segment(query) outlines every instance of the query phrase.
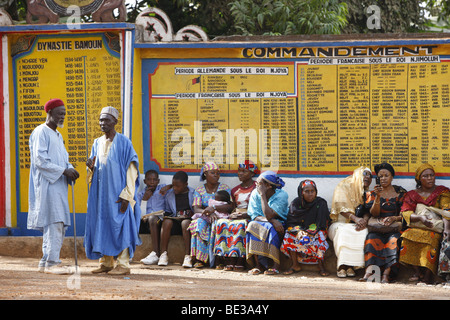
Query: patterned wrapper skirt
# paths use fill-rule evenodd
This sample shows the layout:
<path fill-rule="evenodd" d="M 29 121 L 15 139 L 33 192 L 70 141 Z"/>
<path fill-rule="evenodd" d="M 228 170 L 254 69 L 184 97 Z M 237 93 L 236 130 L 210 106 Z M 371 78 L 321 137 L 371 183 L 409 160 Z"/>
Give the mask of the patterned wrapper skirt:
<path fill-rule="evenodd" d="M 410 228 L 402 233 L 402 240 L 400 252 L 400 262 L 410 265 L 423 267 L 427 268 L 436 274 L 436 270 L 439 252 L 438 250 L 441 238 L 441 234 L 430 231 L 417 228 Z"/>
<path fill-rule="evenodd" d="M 280 238 L 277 232 L 270 222 L 252 221 L 247 225 L 246 236 L 246 244 L 247 260 L 251 258 L 254 254 L 255 255 L 266 257 L 272 259 L 276 263 L 280 264 L 279 251 L 281 243 Z"/>
<path fill-rule="evenodd" d="M 198 260 L 206 263 L 208 261 L 210 248 L 209 247 L 211 231 L 211 225 L 204 219 L 199 218 L 192 221 L 188 228 L 191 233 L 191 256 L 195 257 Z"/>
<path fill-rule="evenodd" d="M 290 257 L 289 251 L 293 251 L 297 252 L 297 259 L 299 263 L 308 264 L 317 264 L 319 260 L 323 260 L 326 250 L 330 247 L 326 240 L 327 232 L 321 230 L 313 235 L 301 230 L 297 234 L 293 234 L 286 232 L 281 248 L 281 252 Z"/>
<path fill-rule="evenodd" d="M 383 268 L 396 267 L 392 270 L 395 274 L 398 270 L 397 271 L 398 264 L 398 252 L 399 250 L 398 245 L 398 241 L 400 237 L 400 233 L 389 233 L 383 234 L 381 233 L 369 232 L 366 239 L 364 248 L 365 266 L 375 265 Z"/>
<path fill-rule="evenodd" d="M 227 257 L 246 258 L 246 236 L 247 220 L 243 219 L 237 220 L 223 219 L 219 219 L 212 225 L 211 238 L 211 243 L 214 243 L 213 255 Z"/>

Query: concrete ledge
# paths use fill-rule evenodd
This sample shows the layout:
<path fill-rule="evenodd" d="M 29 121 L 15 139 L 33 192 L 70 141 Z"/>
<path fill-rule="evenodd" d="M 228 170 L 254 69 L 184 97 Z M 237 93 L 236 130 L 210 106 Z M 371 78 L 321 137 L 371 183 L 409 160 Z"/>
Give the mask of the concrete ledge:
<path fill-rule="evenodd" d="M 26 257 L 40 259 L 42 256 L 42 237 L 29 236 L 25 237 L 8 236 L 0 237 L 0 256 Z M 183 260 L 185 252 L 183 240 L 181 235 L 172 235 L 170 238 L 168 251 L 170 264 L 181 264 Z M 149 234 L 141 234 L 142 245 L 138 246 L 132 261 L 136 262 L 145 257 L 152 251 L 151 238 Z M 336 276 L 336 269 L 337 261 L 332 242 L 328 241 L 330 247 L 327 251 L 325 257 L 325 267 L 331 276 Z M 61 253 L 61 259 L 74 259 L 74 246 L 73 237 L 65 237 Z M 401 264 L 397 281 L 406 281 L 412 273 L 412 269 L 406 267 Z M 77 237 L 77 257 L 81 260 L 86 258 L 83 242 L 83 237 Z M 282 271 L 286 270 L 290 267 L 291 263 L 289 258 L 283 254 L 280 254 Z M 317 265 L 302 265 L 302 269 L 306 271 L 318 271 Z M 360 269 L 357 273 L 357 278 L 364 276 Z"/>
<path fill-rule="evenodd" d="M 40 259 L 42 256 L 42 237 L 28 236 L 23 237 L 11 236 L 0 237 L 0 255 L 4 256 L 23 257 L 27 257 Z M 61 258 L 74 258 L 74 242 L 73 237 L 66 237 L 63 242 L 63 246 L 61 250 Z M 83 237 L 77 237 L 77 255 L 79 259 L 86 259 L 85 251 L 83 245 Z"/>
<path fill-rule="evenodd" d="M 39 259 L 42 257 L 42 237 L 27 236 L 25 237 L 17 237 L 8 236 L 4 237 L 0 237 L 0 255 L 6 256 L 23 257 L 29 257 Z M 169 259 L 169 263 L 182 263 L 185 253 L 184 243 L 181 235 L 171 235 L 168 249 Z M 149 234 L 141 234 L 142 245 L 137 247 L 133 260 L 138 262 L 152 251 L 151 238 Z M 74 258 L 74 242 L 73 237 L 65 237 L 60 257 L 63 259 L 69 259 Z M 331 242 L 330 247 L 326 252 L 325 265 L 329 272 L 336 270 L 336 258 Z M 78 259 L 87 259 L 84 248 L 82 237 L 77 237 L 77 255 Z M 291 263 L 289 258 L 283 254 L 280 254 L 282 270 L 288 269 Z M 303 265 L 305 270 L 316 270 L 318 266 L 312 265 Z"/>
<path fill-rule="evenodd" d="M 169 259 L 169 263 L 182 263 L 185 255 L 185 250 L 182 235 L 172 235 L 170 238 L 168 250 Z M 150 235 L 148 234 L 141 234 L 142 245 L 136 248 L 136 252 L 133 260 L 138 261 L 143 258 L 147 256 L 152 250 Z M 337 259 L 335 255 L 333 246 L 331 241 L 330 246 L 325 255 L 325 266 L 330 273 L 336 271 L 336 265 Z M 291 266 L 290 258 L 280 252 L 281 268 L 282 270 L 286 270 Z M 318 270 L 317 265 L 302 265 L 302 269 L 313 271 Z"/>

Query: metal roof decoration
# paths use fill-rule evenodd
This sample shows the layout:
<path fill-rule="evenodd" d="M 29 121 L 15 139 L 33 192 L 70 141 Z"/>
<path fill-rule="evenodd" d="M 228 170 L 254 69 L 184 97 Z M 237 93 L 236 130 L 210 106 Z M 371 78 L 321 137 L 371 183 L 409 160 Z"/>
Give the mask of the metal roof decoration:
<path fill-rule="evenodd" d="M 200 41 L 208 41 L 209 39 L 207 35 L 200 26 L 193 25 L 189 25 L 182 28 L 176 33 L 174 33 L 171 21 L 165 12 L 157 8 L 150 7 L 140 13 L 136 19 L 136 39 L 141 42 L 160 42 L 183 41 L 195 42 Z"/>

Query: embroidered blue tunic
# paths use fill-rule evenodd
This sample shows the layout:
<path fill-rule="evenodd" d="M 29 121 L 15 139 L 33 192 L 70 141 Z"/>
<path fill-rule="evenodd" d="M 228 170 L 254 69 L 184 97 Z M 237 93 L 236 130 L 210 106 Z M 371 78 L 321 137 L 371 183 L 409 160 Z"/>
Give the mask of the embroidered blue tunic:
<path fill-rule="evenodd" d="M 86 255 L 89 259 L 98 259 L 104 256 L 116 256 L 125 249 L 129 249 L 130 259 L 134 254 L 136 246 L 142 244 L 138 234 L 140 222 L 141 211 L 138 203 L 130 203 L 125 213 L 120 212 L 121 203 L 116 203 L 122 191 L 127 185 L 127 170 L 133 161 L 139 169 L 138 157 L 129 139 L 120 133 L 116 133 L 105 161 L 99 161 L 99 141 L 102 137 L 95 140 L 92 149 L 90 157 L 96 156 L 91 185 L 89 192 L 84 244 Z M 139 178 L 135 181 L 135 190 L 138 190 Z M 138 199 L 134 194 L 134 202 Z"/>

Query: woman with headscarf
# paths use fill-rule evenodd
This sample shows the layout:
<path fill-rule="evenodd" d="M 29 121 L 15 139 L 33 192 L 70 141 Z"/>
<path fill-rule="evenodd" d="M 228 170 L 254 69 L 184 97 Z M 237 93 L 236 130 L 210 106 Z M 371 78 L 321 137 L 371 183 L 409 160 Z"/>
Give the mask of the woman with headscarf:
<path fill-rule="evenodd" d="M 298 187 L 298 197 L 294 199 L 290 205 L 286 223 L 286 231 L 281 249 L 282 252 L 291 258 L 292 262 L 292 266 L 285 274 L 289 275 L 301 271 L 299 263 L 308 264 L 318 264 L 320 269 L 319 273 L 322 277 L 330 274 L 325 270 L 324 263 L 324 259 L 325 253 L 329 246 L 326 240 L 328 227 L 330 219 L 330 214 L 326 200 L 317 196 L 317 187 L 313 180 L 303 180 Z"/>
<path fill-rule="evenodd" d="M 213 224 L 212 235 L 214 245 L 213 254 L 217 257 L 221 257 L 224 261 L 223 271 L 236 271 L 243 270 L 246 256 L 246 236 L 247 220 L 249 217 L 247 213 L 248 202 L 252 191 L 256 188 L 256 181 L 252 178 L 260 172 L 257 167 L 251 160 L 246 160 L 238 165 L 238 176 L 241 183 L 231 190 L 231 197 L 236 209 L 229 215 L 228 219 L 219 219 Z"/>
<path fill-rule="evenodd" d="M 375 164 L 375 172 L 379 180 L 367 200 L 365 205 L 374 221 L 377 221 L 380 228 L 371 230 L 371 225 L 369 220 L 369 232 L 366 238 L 364 249 L 365 264 L 366 270 L 364 277 L 360 280 L 368 280 L 377 266 L 382 272 L 381 283 L 389 283 L 398 271 L 398 242 L 400 235 L 401 218 L 400 211 L 406 190 L 399 186 L 391 185 L 396 172 L 389 163 Z"/>
<path fill-rule="evenodd" d="M 255 275 L 261 273 L 265 264 L 266 271 L 263 274 L 272 275 L 279 274 L 280 259 L 279 256 L 279 250 L 284 232 L 284 225 L 288 211 L 288 194 L 282 188 L 285 184 L 283 180 L 277 176 L 275 172 L 271 171 L 265 171 L 258 177 L 256 189 L 252 191 L 250 198 L 247 212 L 252 221 L 248 225 L 246 232 L 246 241 L 247 261 L 252 262 L 256 265 L 249 273 Z M 272 260 L 273 264 L 270 268 L 267 259 Z"/>
<path fill-rule="evenodd" d="M 231 212 L 233 208 L 233 204 L 226 204 L 218 206 L 209 206 L 209 200 L 214 198 L 216 192 L 224 190 L 230 193 L 230 188 L 225 184 L 219 183 L 220 175 L 220 171 L 218 166 L 212 162 L 207 162 L 202 168 L 200 174 L 200 181 L 206 181 L 206 183 L 196 188 L 194 192 L 193 208 L 195 213 L 200 213 L 215 220 L 215 214 L 216 210 L 220 212 Z M 209 258 L 212 266 L 214 264 L 213 255 L 209 255 L 212 250 L 212 246 L 210 244 L 211 224 L 207 221 L 211 219 L 194 219 L 188 228 L 191 233 L 191 254 L 195 268 L 202 268 L 207 262 Z"/>
<path fill-rule="evenodd" d="M 251 193 L 256 187 L 256 181 L 252 179 L 259 174 L 258 166 L 250 160 L 246 160 L 239 164 L 237 173 L 238 177 L 241 182 L 240 184 L 234 187 L 231 191 L 232 200 L 234 203 L 236 208 L 234 212 L 236 218 L 248 218 L 247 212 L 248 204 L 250 197 Z"/>
<path fill-rule="evenodd" d="M 450 282 L 449 252 L 450 242 L 450 225 L 449 216 L 443 216 L 444 227 L 443 236 L 439 233 L 424 228 L 412 227 L 410 223 L 421 222 L 423 226 L 431 228 L 434 224 L 424 216 L 416 214 L 416 208 L 418 204 L 450 211 L 450 191 L 448 187 L 435 185 L 435 169 L 429 164 L 423 164 L 417 168 L 415 175 L 416 189 L 408 192 L 405 196 L 401 210 L 404 222 L 409 228 L 402 233 L 402 246 L 400 252 L 400 262 L 413 266 L 414 270 L 414 275 L 408 280 L 413 281 L 422 280 L 427 283 L 432 283 L 433 279 L 433 273 L 436 273 L 436 268 L 438 265 L 438 274 Z M 442 242 L 440 254 L 438 249 L 442 238 Z M 424 275 L 421 269 L 426 269 Z"/>
<path fill-rule="evenodd" d="M 372 181 L 372 174 L 370 169 L 362 166 L 354 170 L 352 175 L 347 177 L 340 182 L 334 190 L 330 217 L 333 222 L 328 230 L 328 238 L 333 241 L 333 245 L 337 259 L 337 276 L 341 278 L 355 276 L 355 272 L 353 268 L 364 268 L 364 243 L 368 233 L 367 226 L 368 214 L 364 215 L 365 192 L 367 192 Z"/>

